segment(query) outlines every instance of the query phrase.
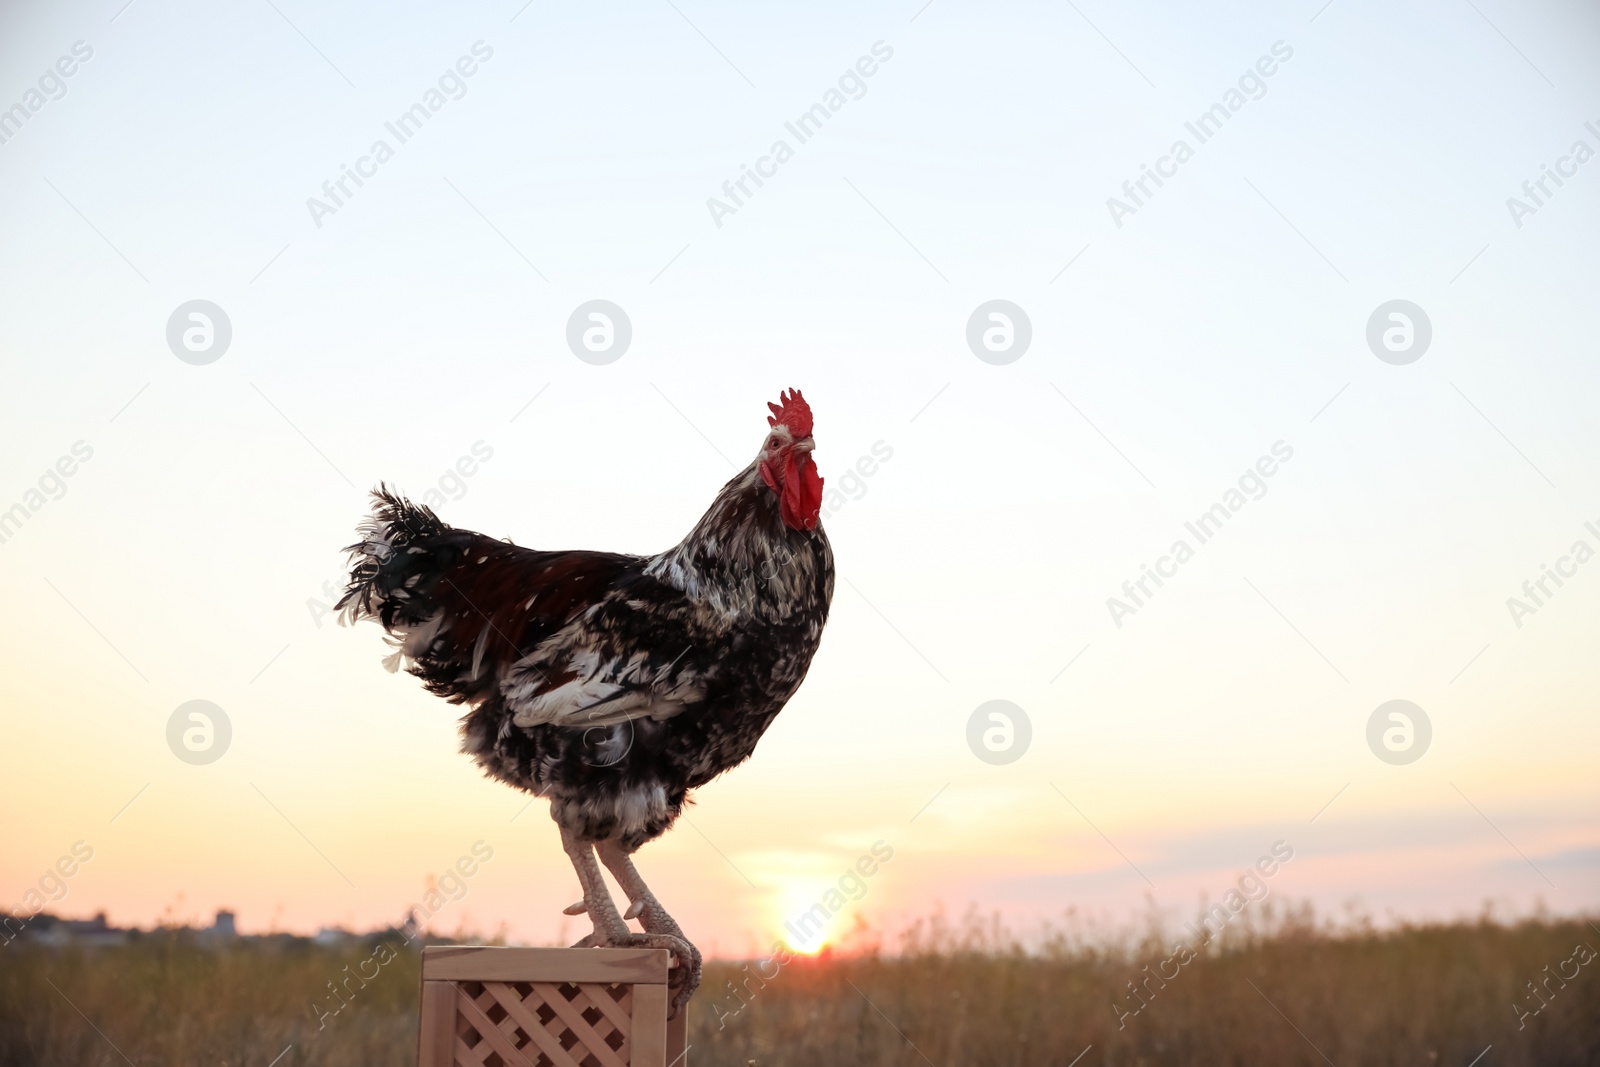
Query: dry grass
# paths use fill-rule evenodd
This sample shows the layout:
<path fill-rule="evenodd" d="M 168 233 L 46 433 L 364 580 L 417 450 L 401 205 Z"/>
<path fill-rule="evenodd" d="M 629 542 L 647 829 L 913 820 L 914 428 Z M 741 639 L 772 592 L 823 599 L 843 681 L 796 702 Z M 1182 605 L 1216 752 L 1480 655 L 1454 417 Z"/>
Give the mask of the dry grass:
<path fill-rule="evenodd" d="M 1132 1004 L 1124 984 L 1170 952 L 1171 938 L 1148 934 L 1137 946 L 1112 949 L 1060 933 L 1027 952 L 994 927 L 921 925 L 888 957 L 867 951 L 851 958 L 794 959 L 766 983 L 749 980 L 743 1009 L 717 1023 L 736 1003 L 726 983 L 749 975 L 734 964 L 710 965 L 691 1020 L 692 1063 L 767 1067 L 1069 1064 L 1089 1045 L 1078 1067 L 1106 1064 L 1449 1065 L 1464 1067 L 1492 1044 L 1479 1067 L 1600 1064 L 1600 960 L 1585 965 L 1521 1031 L 1511 1003 L 1529 995 L 1525 984 L 1572 957 L 1575 944 L 1600 945 L 1600 933 L 1583 921 L 1490 922 L 1329 934 L 1300 915 L 1279 916 L 1269 923 L 1229 931 L 1227 950 L 1196 957 L 1120 1030 L 1112 1000 Z M 370 956 L 370 950 L 246 945 L 213 952 L 170 937 L 152 936 L 134 945 L 90 951 L 0 948 L 0 1064 L 45 1067 L 265 1067 L 292 1045 L 276 1067 L 376 1067 L 414 1062 L 416 956 L 403 953 L 321 1030 L 310 1004 L 347 965 Z"/>

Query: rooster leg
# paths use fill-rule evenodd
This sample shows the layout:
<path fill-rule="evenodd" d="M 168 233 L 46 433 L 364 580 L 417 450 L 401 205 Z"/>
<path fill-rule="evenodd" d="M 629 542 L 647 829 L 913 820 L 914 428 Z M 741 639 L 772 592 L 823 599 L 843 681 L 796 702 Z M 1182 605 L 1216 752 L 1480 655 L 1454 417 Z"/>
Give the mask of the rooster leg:
<path fill-rule="evenodd" d="M 665 934 L 685 938 L 682 929 L 664 909 L 646 884 L 633 863 L 631 856 L 614 841 L 597 842 L 596 849 L 600 859 L 610 871 L 633 905 L 630 911 L 639 910 L 642 924 L 647 932 Z"/>
<path fill-rule="evenodd" d="M 646 884 L 634 865 L 630 855 L 615 842 L 607 840 L 597 843 L 596 850 L 600 859 L 611 872 L 631 903 L 629 914 L 638 913 L 647 934 L 672 939 L 680 943 L 687 952 L 677 949 L 685 965 L 673 976 L 674 996 L 671 1013 L 675 1016 L 700 983 L 702 958 L 699 950 L 688 941 L 679 925 L 665 910 Z"/>
<path fill-rule="evenodd" d="M 631 934 L 627 925 L 618 912 L 604 883 L 591 843 L 579 839 L 575 832 L 558 823 L 563 846 L 574 866 L 582 888 L 584 909 L 590 917 L 593 924 L 593 933 L 573 947 L 584 947 L 625 944 Z"/>

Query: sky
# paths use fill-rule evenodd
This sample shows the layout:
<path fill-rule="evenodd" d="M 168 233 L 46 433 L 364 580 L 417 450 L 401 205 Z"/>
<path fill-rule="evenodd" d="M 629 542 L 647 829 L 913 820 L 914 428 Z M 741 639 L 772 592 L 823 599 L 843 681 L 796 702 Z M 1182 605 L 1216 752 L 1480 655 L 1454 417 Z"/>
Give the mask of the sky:
<path fill-rule="evenodd" d="M 390 924 L 474 847 L 493 851 L 428 925 L 546 944 L 586 932 L 559 911 L 579 893 L 543 804 L 485 779 L 456 749 L 455 710 L 383 668 L 377 627 L 337 627 L 327 611 L 369 489 L 382 479 L 418 498 L 436 493 L 445 521 L 538 547 L 653 552 L 674 545 L 763 441 L 767 400 L 799 386 L 812 406 L 839 578 L 829 625 L 807 680 L 747 763 L 701 790 L 680 825 L 638 857 L 657 894 L 709 955 L 764 951 L 876 847 L 892 851 L 817 939 L 975 907 L 1033 931 L 1073 910 L 1113 926 L 1154 907 L 1186 917 L 1281 842 L 1294 854 L 1267 883 L 1278 898 L 1395 921 L 1600 905 L 1599 721 L 1600 495 L 1595 492 L 1600 191 L 1600 12 L 1576 1 L 1182 5 L 887 3 L 780 8 L 707 2 L 390 4 L 6 3 L 0 4 L 0 517 L 0 907 L 25 914 L 36 889 L 56 912 L 142 925 L 235 911 L 244 932 Z M 595 299 L 623 309 L 632 339 L 604 362 L 568 344 Z M 191 700 L 219 707 L 203 763 L 182 741 Z M 63 879 L 48 874 L 82 842 L 94 855 Z"/>

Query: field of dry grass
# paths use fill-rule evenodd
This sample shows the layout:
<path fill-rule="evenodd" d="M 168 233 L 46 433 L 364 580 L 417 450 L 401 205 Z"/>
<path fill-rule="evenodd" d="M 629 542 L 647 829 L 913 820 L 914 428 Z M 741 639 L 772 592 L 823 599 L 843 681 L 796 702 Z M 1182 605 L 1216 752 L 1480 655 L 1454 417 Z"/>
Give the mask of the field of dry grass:
<path fill-rule="evenodd" d="M 920 926 L 890 954 L 873 952 L 766 965 L 764 983 L 734 963 L 711 965 L 691 1011 L 692 1064 L 772 1067 L 1020 1065 L 1440 1065 L 1498 1067 L 1600 1064 L 1600 961 L 1576 946 L 1600 946 L 1600 929 L 1582 921 L 1487 922 L 1332 934 L 1301 918 L 1282 916 L 1268 927 L 1229 931 L 1230 943 L 1182 962 L 1172 956 L 1170 935 L 1110 949 L 1060 934 L 1026 951 L 993 928 Z M 319 1019 L 311 1006 L 348 964 L 370 957 L 370 950 L 244 944 L 218 951 L 154 935 L 134 945 L 88 950 L 0 947 L 0 1064 L 34 1067 L 380 1067 L 414 1060 L 417 956 L 402 952 L 340 1014 Z M 1141 1001 L 1127 987 L 1135 978 L 1143 981 Z M 729 982 L 743 982 L 743 1000 L 735 1000 Z"/>

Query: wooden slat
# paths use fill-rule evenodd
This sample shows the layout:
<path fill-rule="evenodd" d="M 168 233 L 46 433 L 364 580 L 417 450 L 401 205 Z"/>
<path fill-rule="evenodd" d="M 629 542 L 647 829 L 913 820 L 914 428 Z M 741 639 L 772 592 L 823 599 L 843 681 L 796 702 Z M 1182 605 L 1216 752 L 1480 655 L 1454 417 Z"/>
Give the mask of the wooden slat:
<path fill-rule="evenodd" d="M 451 981 L 596 982 L 619 984 L 666 984 L 670 955 L 665 949 L 531 949 L 503 947 L 428 946 L 423 953 L 423 979 Z"/>
<path fill-rule="evenodd" d="M 619 1057 L 626 1061 L 628 1057 L 628 1037 L 631 1024 L 631 987 L 619 987 L 625 992 L 624 1003 L 613 1000 L 607 992 L 608 987 L 595 984 L 579 984 L 573 999 L 567 1002 L 581 1015 L 591 1008 L 599 1012 L 602 1016 L 592 1024 L 596 1032 L 604 1041 L 609 1034 L 616 1034 L 621 1040 L 616 1050 Z M 613 1014 L 606 1014 L 605 1004 L 611 1005 Z"/>
<path fill-rule="evenodd" d="M 514 987 L 501 983 L 485 983 L 485 991 L 507 1011 L 507 1023 L 514 1023 L 532 1038 L 535 1032 L 544 1028 L 535 1011 L 523 1002 Z"/>
<path fill-rule="evenodd" d="M 513 986 L 507 984 L 494 982 L 482 982 L 480 994 L 472 999 L 487 1018 L 496 1004 L 504 1005 L 506 1000 L 512 1000 L 521 1007 L 522 1003 Z M 508 1040 L 514 1041 L 516 1033 L 520 1030 L 527 1032 L 531 1039 L 532 1033 L 531 1028 L 523 1026 L 523 1017 L 507 1011 L 505 1015 L 496 1025 Z M 526 1044 L 521 1047 L 524 1055 L 531 1055 Z M 537 1025 L 537 1016 L 532 1020 Z"/>
<path fill-rule="evenodd" d="M 580 984 L 579 989 L 625 1037 L 631 1036 L 632 1026 L 632 1013 L 631 996 L 633 987 L 629 987 L 629 991 L 621 1001 L 612 999 L 611 994 L 602 987 L 591 990 Z M 553 991 L 546 998 L 560 994 Z"/>
<path fill-rule="evenodd" d="M 579 1062 L 573 1058 L 572 1053 L 563 1047 L 558 1037 L 548 1032 L 543 1025 L 538 1025 L 535 1018 L 535 1025 L 524 1029 L 534 1046 L 540 1050 L 558 1067 L 580 1067 Z M 486 991 L 494 989 L 492 984 L 486 983 Z M 508 995 L 515 996 L 515 991 L 507 989 Z M 581 1055 L 583 1050 L 577 1047 L 576 1051 Z M 508 1022 L 515 1017 L 508 1017 Z M 533 1059 L 530 1054 L 529 1063 Z"/>
<path fill-rule="evenodd" d="M 509 1037 L 518 1029 L 525 1033 L 538 1048 L 545 1049 L 549 1046 L 542 1036 L 549 1033 L 539 1019 L 535 1009 L 525 1004 L 514 987 L 503 983 L 484 983 L 485 996 L 500 1004 L 507 1014 L 499 1026 Z M 561 1041 L 562 1032 L 558 1031 L 550 1035 L 556 1049 L 570 1057 L 576 1055 L 581 1056 L 582 1048 L 565 1049 Z M 486 1007 L 480 998 L 480 1007 Z"/>
<path fill-rule="evenodd" d="M 515 1047 L 508 1038 L 469 996 L 464 991 L 460 991 L 457 998 L 458 1011 L 509 1067 L 532 1067 L 533 1060 Z M 559 1067 L 579 1067 L 568 1056 L 558 1059 L 552 1056 Z"/>
<path fill-rule="evenodd" d="M 422 988 L 419 1028 L 418 1067 L 453 1067 L 456 1023 L 456 992 L 453 983 L 438 981 L 423 981 Z"/>
<path fill-rule="evenodd" d="M 629 1067 L 631 1066 L 607 1045 L 604 1039 L 581 1015 L 582 1008 L 578 1006 L 576 1001 L 569 1001 L 552 987 L 536 982 L 534 988 L 555 1013 L 552 1025 L 562 1024 L 579 1038 L 580 1043 L 607 1067 Z M 552 994 L 545 994 L 545 989 L 550 989 Z M 583 995 L 584 1000 L 593 999 Z"/>
<path fill-rule="evenodd" d="M 688 1062 L 687 1051 L 687 1036 L 688 1006 L 687 1003 L 679 1012 L 676 1018 L 670 1019 L 667 1024 L 666 1052 L 668 1059 L 667 1067 L 687 1067 Z"/>
<path fill-rule="evenodd" d="M 585 1008 L 592 1005 L 601 1011 L 602 1017 L 594 1021 L 594 1027 L 604 1041 L 613 1033 L 618 1039 L 615 1049 L 617 1056 L 628 1063 L 631 1059 L 631 1014 L 619 1025 L 616 1019 L 604 1013 L 604 1009 L 599 1009 L 599 1002 L 592 997 L 585 995 L 578 1001 L 574 1001 L 575 1006 Z M 628 1000 L 622 1005 L 612 1002 L 614 1006 L 631 1013 L 631 987 L 628 987 L 630 991 Z"/>
<path fill-rule="evenodd" d="M 487 1041 L 481 1041 L 477 1046 L 469 1048 L 463 1039 L 458 1035 L 455 1041 L 455 1052 L 456 1056 L 455 1067 L 481 1067 L 489 1055 L 493 1053 L 493 1046 Z"/>
<path fill-rule="evenodd" d="M 666 1067 L 666 1020 L 668 989 L 664 982 L 660 984 L 636 984 L 632 990 L 633 1010 L 631 1042 L 631 1067 Z"/>

